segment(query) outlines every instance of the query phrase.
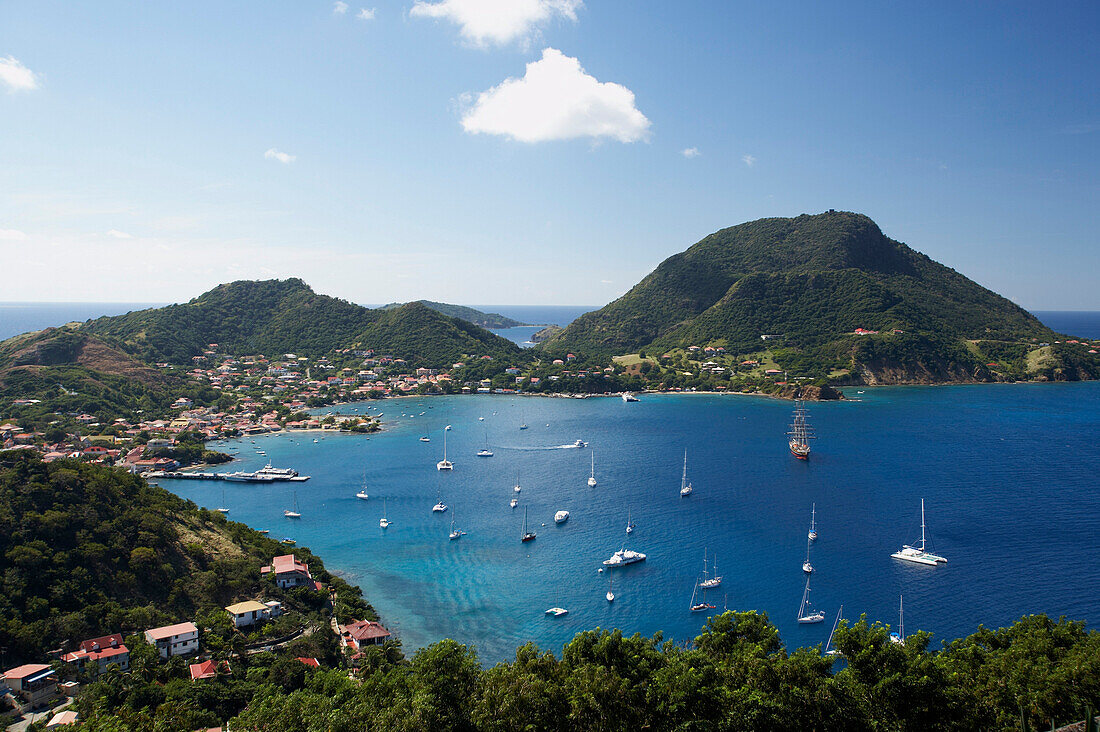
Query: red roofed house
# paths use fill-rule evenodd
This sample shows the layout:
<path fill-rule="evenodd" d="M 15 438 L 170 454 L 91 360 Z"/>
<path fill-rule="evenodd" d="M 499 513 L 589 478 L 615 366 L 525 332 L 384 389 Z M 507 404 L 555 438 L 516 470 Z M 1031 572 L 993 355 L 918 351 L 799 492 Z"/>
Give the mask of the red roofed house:
<path fill-rule="evenodd" d="M 274 557 L 270 566 L 261 567 L 261 575 L 273 573 L 278 587 L 283 588 L 296 587 L 301 585 L 314 584 L 308 567 L 305 563 L 300 561 L 293 555 L 283 555 Z"/>
<path fill-rule="evenodd" d="M 53 698 L 57 693 L 57 680 L 56 673 L 48 664 L 27 664 L 5 671 L 0 677 L 12 690 L 19 698 L 24 708 L 30 709 Z"/>
<path fill-rule="evenodd" d="M 64 710 L 54 715 L 46 725 L 47 730 L 69 725 L 75 725 L 78 721 L 78 716 L 77 712 L 70 710 Z"/>
<path fill-rule="evenodd" d="M 296 659 L 308 667 L 319 668 L 320 664 L 316 658 L 298 657 Z"/>
<path fill-rule="evenodd" d="M 340 640 L 343 646 L 358 651 L 365 646 L 383 644 L 392 634 L 379 623 L 371 621 L 356 621 L 346 625 L 339 626 Z"/>
<path fill-rule="evenodd" d="M 87 661 L 95 661 L 95 674 L 102 673 L 110 663 L 117 663 L 122 671 L 129 671 L 129 660 L 130 652 L 122 642 L 122 637 L 119 633 L 107 636 L 83 641 L 77 651 L 62 655 L 61 660 L 67 663 L 83 663 Z"/>
<path fill-rule="evenodd" d="M 219 672 L 227 674 L 231 674 L 231 669 L 226 661 L 222 661 L 220 664 L 212 660 L 209 660 L 198 663 L 189 665 L 189 671 L 192 682 L 201 679 L 215 678 Z"/>
<path fill-rule="evenodd" d="M 144 635 L 148 642 L 155 645 L 161 657 L 165 659 L 175 656 L 185 655 L 199 651 L 198 627 L 190 621 L 169 626 L 147 630 Z"/>

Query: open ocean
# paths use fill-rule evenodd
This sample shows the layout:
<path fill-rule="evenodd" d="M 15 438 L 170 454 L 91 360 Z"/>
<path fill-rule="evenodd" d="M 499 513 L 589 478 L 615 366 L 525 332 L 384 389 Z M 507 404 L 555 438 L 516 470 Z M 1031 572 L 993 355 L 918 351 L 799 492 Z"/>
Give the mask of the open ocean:
<path fill-rule="evenodd" d="M 907 630 L 925 629 L 945 641 L 1036 612 L 1100 622 L 1095 599 L 1100 569 L 1091 549 L 1100 535 L 1100 450 L 1100 383 L 845 389 L 853 402 L 811 404 L 810 418 L 819 436 L 809 463 L 791 458 L 784 437 L 791 402 L 733 395 L 647 395 L 634 405 L 607 398 L 575 400 L 501 396 L 414 398 L 345 406 L 340 411 L 383 411 L 386 430 L 374 436 L 302 433 L 226 442 L 241 458 L 223 470 L 256 469 L 268 461 L 314 476 L 307 483 L 268 485 L 163 480 L 165 487 L 204 506 L 228 505 L 231 518 L 311 547 L 331 569 L 357 584 L 410 649 L 448 636 L 476 646 L 485 663 L 506 659 L 528 639 L 556 651 L 578 631 L 599 626 L 686 640 L 696 635 L 706 616 L 688 610 L 705 549 L 725 579 L 707 598 L 721 608 L 765 610 L 789 647 L 823 644 L 841 603 L 846 617 L 896 622 L 899 595 L 904 593 Z M 812 602 L 827 613 L 826 623 L 808 626 L 794 622 L 803 591 L 806 535 L 814 503 L 819 537 L 812 547 Z M 931 546 L 950 561 L 939 568 L 908 564 L 889 557 L 903 544 L 919 541 L 921 498 L 925 499 Z M 648 553 L 648 561 L 615 571 L 615 603 L 606 603 L 607 575 L 596 572 L 602 561 L 624 546 Z M 683 450 L 688 449 L 693 496 L 679 497 Z M 453 474 L 436 471 L 447 423 Z M 525 506 L 538 538 L 524 545 L 519 540 Z M 296 490 L 302 519 L 282 517 Z M 523 488 L 517 510 L 508 507 L 517 476 Z M 452 516 L 468 535 L 448 541 Z M 555 526 L 552 515 L 561 508 L 571 512 L 567 523 Z M 586 485 L 593 450 L 598 487 Z M 570 610 L 562 619 L 543 615 L 551 605 Z M 452 507 L 445 515 L 430 512 L 439 497 Z M 474 457 L 487 440 L 496 454 L 491 458 Z M 391 528 L 380 530 L 384 497 Z M 355 498 L 365 479 L 369 501 Z M 628 511 L 638 529 L 625 534 Z M 565 447 L 580 438 L 587 448 Z"/>

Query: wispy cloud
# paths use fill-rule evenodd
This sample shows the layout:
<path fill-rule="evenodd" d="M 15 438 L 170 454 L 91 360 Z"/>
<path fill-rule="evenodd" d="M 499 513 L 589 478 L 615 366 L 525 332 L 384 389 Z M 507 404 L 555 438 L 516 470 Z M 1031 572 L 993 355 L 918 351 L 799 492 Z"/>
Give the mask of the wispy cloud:
<path fill-rule="evenodd" d="M 269 148 L 264 154 L 265 159 L 275 160 L 283 164 L 288 164 L 293 162 L 296 160 L 296 156 L 280 151 L 275 148 Z"/>
<path fill-rule="evenodd" d="M 376 12 L 375 8 L 366 9 L 368 8 L 361 8 L 357 14 L 356 17 L 361 20 L 371 20 L 375 18 Z"/>
<path fill-rule="evenodd" d="M 499 85 L 479 94 L 460 122 L 467 132 L 499 135 L 530 143 L 581 138 L 609 138 L 626 143 L 647 139 L 651 122 L 636 108 L 634 92 L 619 84 L 599 81 L 585 72 L 578 60 L 552 48 L 546 48 L 540 61 L 528 63 L 523 79 L 509 78 Z"/>
<path fill-rule="evenodd" d="M 758 158 L 750 154 L 746 154 L 741 157 L 744 164 L 749 167 L 753 167 Z"/>
<path fill-rule="evenodd" d="M 599 281 L 602 283 L 600 284 L 613 284 L 613 282 L 611 280 L 603 279 Z"/>
<path fill-rule="evenodd" d="M 110 237 L 118 239 L 133 239 L 132 235 L 126 232 L 115 229 L 110 229 L 105 233 Z"/>
<path fill-rule="evenodd" d="M 683 157 L 688 158 L 693 158 L 697 157 L 701 154 L 697 147 L 690 147 L 682 150 L 681 153 Z"/>
<path fill-rule="evenodd" d="M 347 3 L 340 0 L 335 1 L 333 7 L 333 13 L 337 15 L 345 15 L 349 7 Z"/>
<path fill-rule="evenodd" d="M 519 40 L 529 40 L 536 35 L 539 27 L 555 17 L 576 21 L 576 10 L 584 5 L 581 0 L 440 0 L 436 3 L 425 0 L 416 0 L 410 11 L 411 16 L 448 20 L 460 26 L 460 33 L 465 40 L 475 46 L 484 48 L 492 44 L 503 45 Z"/>
<path fill-rule="evenodd" d="M 6 57 L 0 57 L 0 82 L 7 86 L 10 93 L 33 90 L 38 87 L 38 76 L 16 59 L 10 55 Z"/>
<path fill-rule="evenodd" d="M 25 240 L 28 238 L 26 233 L 22 231 L 14 229 L 0 229 L 0 241 L 20 241 Z"/>

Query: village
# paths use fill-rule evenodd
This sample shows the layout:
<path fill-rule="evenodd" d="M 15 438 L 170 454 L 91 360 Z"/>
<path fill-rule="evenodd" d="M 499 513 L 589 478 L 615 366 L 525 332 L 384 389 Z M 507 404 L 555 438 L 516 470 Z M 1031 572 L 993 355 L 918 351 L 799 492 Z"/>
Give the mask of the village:
<path fill-rule="evenodd" d="M 256 569 L 272 594 L 301 588 L 327 594 L 324 610 L 329 616 L 329 623 L 322 624 L 297 616 L 293 630 L 277 627 L 275 637 L 261 631 L 286 613 L 282 601 L 259 598 L 237 602 L 224 608 L 224 619 L 231 635 L 230 644 L 218 643 L 224 650 L 204 651 L 203 637 L 216 629 L 202 628 L 193 619 L 147 629 L 125 640 L 120 633 L 81 640 L 73 650 L 57 649 L 41 662 L 26 664 L 0 671 L 0 709 L 11 710 L 2 718 L 21 717 L 26 721 L 41 717 L 50 729 L 76 724 L 80 721 L 76 712 L 66 709 L 83 684 L 107 674 L 131 672 L 131 654 L 139 654 L 165 664 L 177 658 L 186 659 L 186 677 L 194 684 L 232 674 L 231 660 L 262 653 L 277 653 L 293 640 L 317 632 L 333 633 L 351 675 L 369 647 L 384 645 L 393 635 L 380 622 L 354 619 L 340 624 L 335 613 L 336 591 L 315 580 L 306 563 L 289 554 L 273 557 L 269 564 Z M 295 660 L 308 668 L 320 668 L 322 664 L 316 657 L 296 656 Z M 264 636 L 258 640 L 248 640 L 257 635 Z"/>

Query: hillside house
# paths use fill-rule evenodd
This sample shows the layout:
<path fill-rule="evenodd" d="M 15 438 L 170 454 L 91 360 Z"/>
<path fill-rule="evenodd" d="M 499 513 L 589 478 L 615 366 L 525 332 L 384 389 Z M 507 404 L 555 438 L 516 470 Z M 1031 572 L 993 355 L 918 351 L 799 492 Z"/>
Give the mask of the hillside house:
<path fill-rule="evenodd" d="M 121 634 L 111 635 L 82 641 L 79 648 L 73 652 L 62 655 L 61 660 L 67 663 L 84 665 L 89 662 L 93 662 L 96 675 L 105 671 L 108 665 L 114 663 L 118 664 L 122 671 L 129 671 L 130 652 L 123 643 Z"/>
<path fill-rule="evenodd" d="M 379 623 L 365 620 L 338 626 L 340 634 L 340 641 L 342 645 L 355 651 L 359 651 L 366 646 L 383 644 L 392 634 Z"/>
<path fill-rule="evenodd" d="M 146 630 L 144 634 L 147 641 L 156 647 L 162 659 L 191 654 L 199 650 L 198 630 L 196 625 L 190 621 L 169 626 Z"/>
<path fill-rule="evenodd" d="M 30 709 L 54 699 L 57 695 L 58 684 L 56 673 L 48 664 L 26 664 L 4 672 L 0 677 L 14 693 L 22 709 Z"/>
<path fill-rule="evenodd" d="M 261 567 L 261 576 L 273 574 L 277 586 L 281 588 L 288 588 L 313 584 L 313 580 L 308 567 L 305 563 L 300 561 L 293 555 L 281 555 L 273 558 L 271 565 Z"/>
<path fill-rule="evenodd" d="M 250 626 L 269 618 L 269 614 L 270 608 L 266 605 L 254 600 L 248 600 L 225 607 L 235 627 L 240 628 Z"/>

